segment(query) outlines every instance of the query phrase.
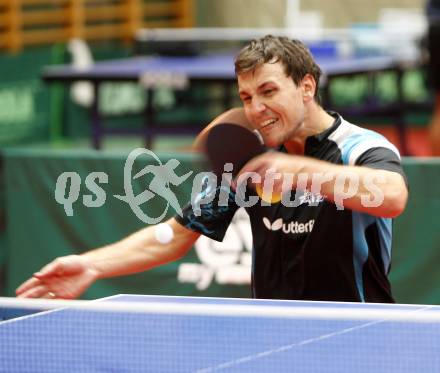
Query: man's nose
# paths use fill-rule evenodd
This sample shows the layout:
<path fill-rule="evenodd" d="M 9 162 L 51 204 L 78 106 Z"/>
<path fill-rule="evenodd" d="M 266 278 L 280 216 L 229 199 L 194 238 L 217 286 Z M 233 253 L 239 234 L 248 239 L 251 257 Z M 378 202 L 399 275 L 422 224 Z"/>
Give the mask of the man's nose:
<path fill-rule="evenodd" d="M 259 113 L 264 111 L 265 109 L 266 111 L 266 106 L 262 100 L 254 99 L 252 103 L 252 108 L 254 112 Z"/>

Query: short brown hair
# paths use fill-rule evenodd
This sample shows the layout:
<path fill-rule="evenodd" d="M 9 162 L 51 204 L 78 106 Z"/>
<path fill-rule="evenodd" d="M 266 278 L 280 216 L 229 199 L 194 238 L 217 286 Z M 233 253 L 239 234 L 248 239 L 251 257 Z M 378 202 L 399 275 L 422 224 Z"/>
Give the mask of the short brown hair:
<path fill-rule="evenodd" d="M 306 74 L 311 74 L 315 80 L 316 86 L 315 98 L 319 103 L 318 87 L 321 74 L 321 70 L 314 60 L 309 50 L 301 41 L 281 36 L 266 35 L 262 38 L 253 40 L 239 52 L 235 60 L 235 71 L 237 75 L 246 72 L 251 71 L 265 63 L 271 63 L 282 62 L 284 66 L 286 75 L 291 77 L 297 86 Z"/>

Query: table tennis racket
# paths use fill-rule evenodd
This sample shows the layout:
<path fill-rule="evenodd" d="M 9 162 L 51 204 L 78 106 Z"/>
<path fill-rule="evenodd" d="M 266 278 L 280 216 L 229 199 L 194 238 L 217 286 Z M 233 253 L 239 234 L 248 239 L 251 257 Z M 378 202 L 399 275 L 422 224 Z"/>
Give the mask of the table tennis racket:
<path fill-rule="evenodd" d="M 232 172 L 233 177 L 236 177 L 238 173 L 248 161 L 266 151 L 261 138 L 255 133 L 239 125 L 231 123 L 220 123 L 212 128 L 207 135 L 204 147 L 205 152 L 213 172 L 220 178 L 224 170 L 225 163 L 232 163 L 233 167 Z"/>
<path fill-rule="evenodd" d="M 222 123 L 213 127 L 209 132 L 205 141 L 204 150 L 210 163 L 212 169 L 218 178 L 221 178 L 226 163 L 232 163 L 233 167 L 232 174 L 235 178 L 244 165 L 253 158 L 267 151 L 263 144 L 263 140 L 257 131 L 253 132 L 242 126 L 231 123 Z M 254 187 L 256 192 L 261 199 L 271 204 L 280 202 L 282 198 L 282 194 L 271 192 L 265 193 L 261 184 L 256 184 Z"/>

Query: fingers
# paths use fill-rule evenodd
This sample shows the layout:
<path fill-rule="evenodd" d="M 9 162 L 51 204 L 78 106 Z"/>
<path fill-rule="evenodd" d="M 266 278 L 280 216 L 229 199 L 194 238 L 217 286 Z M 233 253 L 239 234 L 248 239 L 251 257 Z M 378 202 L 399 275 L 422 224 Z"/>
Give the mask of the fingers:
<path fill-rule="evenodd" d="M 47 285 L 44 284 L 45 280 L 55 276 L 59 276 L 63 273 L 61 261 L 57 259 L 44 267 L 39 271 L 33 274 L 33 277 L 26 281 L 16 289 L 16 294 L 18 297 L 29 298 L 37 298 L 42 297 L 51 298 L 51 296 L 46 294 L 49 292 Z"/>
<path fill-rule="evenodd" d="M 20 287 L 16 289 L 16 294 L 18 298 L 37 298 L 52 299 L 63 298 L 59 294 L 59 292 L 55 289 L 59 288 L 55 284 L 51 283 L 46 283 L 36 278 L 31 278 L 20 286 Z"/>
<path fill-rule="evenodd" d="M 33 277 L 26 281 L 16 289 L 16 295 L 20 298 L 35 298 L 58 299 L 73 299 L 77 297 L 93 282 L 96 277 L 96 272 L 87 267 L 87 262 L 83 259 L 76 255 L 72 255 L 64 257 L 58 258 L 53 261 L 34 274 Z"/>
<path fill-rule="evenodd" d="M 44 294 L 41 298 L 50 299 L 55 299 L 57 298 L 57 294 L 53 292 L 49 291 L 48 292 Z"/>
<path fill-rule="evenodd" d="M 264 154 L 256 157 L 252 159 L 244 165 L 244 167 L 240 170 L 239 175 L 245 173 L 254 172 L 258 174 L 260 174 L 260 176 L 264 176 L 265 170 L 271 166 L 270 161 L 268 154 Z"/>
<path fill-rule="evenodd" d="M 270 165 L 265 157 L 261 156 L 257 156 L 248 162 L 240 171 L 236 179 L 237 183 L 243 176 L 246 182 L 249 186 L 254 187 L 259 184 L 263 184 L 268 172 Z"/>
<path fill-rule="evenodd" d="M 20 292 L 18 293 L 17 291 L 17 297 L 20 298 L 41 298 L 52 299 L 56 298 L 55 293 L 50 291 L 46 284 L 38 284 L 26 290 Z"/>
<path fill-rule="evenodd" d="M 42 282 L 37 278 L 32 277 L 32 278 L 26 281 L 22 284 L 16 289 L 16 295 L 18 296 L 37 286 Z"/>
<path fill-rule="evenodd" d="M 49 279 L 56 276 L 60 277 L 71 272 L 76 272 L 80 270 L 80 267 L 75 255 L 70 256 L 62 257 L 56 259 L 42 268 L 42 269 L 34 273 L 33 277 L 37 279 L 44 280 Z"/>
<path fill-rule="evenodd" d="M 275 152 L 263 154 L 252 159 L 240 171 L 239 176 L 243 176 L 248 186 L 255 189 L 262 200 L 272 203 L 279 202 L 283 195 L 294 188 L 296 184 L 296 176 L 290 168 L 291 158 L 287 159 L 285 155 Z M 246 176 L 253 175 L 253 177 Z"/>
<path fill-rule="evenodd" d="M 33 274 L 34 277 L 42 280 L 52 276 L 60 276 L 63 274 L 62 263 L 60 259 L 61 258 L 59 258 L 48 264 L 39 271 Z"/>

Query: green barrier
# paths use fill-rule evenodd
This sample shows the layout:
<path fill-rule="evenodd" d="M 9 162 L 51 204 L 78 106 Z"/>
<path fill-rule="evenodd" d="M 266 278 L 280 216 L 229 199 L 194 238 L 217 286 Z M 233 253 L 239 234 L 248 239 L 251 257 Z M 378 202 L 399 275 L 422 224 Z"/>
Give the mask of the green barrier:
<path fill-rule="evenodd" d="M 440 221 L 439 217 L 440 205 L 440 158 L 429 159 L 407 158 L 404 162 L 404 168 L 407 175 L 410 187 L 410 195 L 406 211 L 395 221 L 394 230 L 393 262 L 391 276 L 395 297 L 402 303 L 440 304 L 440 272 L 437 267 L 440 262 Z"/>
<path fill-rule="evenodd" d="M 128 153 L 113 154 L 90 151 L 64 151 L 13 149 L 4 152 L 7 222 L 8 220 L 7 294 L 12 296 L 15 288 L 35 271 L 56 257 L 81 252 L 116 241 L 145 225 L 135 214 L 127 204 L 113 195 L 124 195 L 124 164 Z M 440 303 L 440 273 L 436 268 L 440 254 L 440 223 L 436 219 L 440 206 L 438 187 L 440 180 L 440 160 L 405 159 L 404 164 L 411 190 L 408 207 L 405 213 L 395 221 L 394 230 L 393 263 L 390 277 L 397 301 L 403 303 Z M 241 285 L 249 268 L 251 244 L 243 230 L 245 226 L 242 216 L 238 216 L 225 242 L 218 243 L 202 238 L 194 250 L 181 260 L 141 274 L 99 281 L 85 294 L 84 298 L 96 298 L 119 293 L 127 293 L 243 297 L 250 297 L 249 285 Z M 78 199 L 72 205 L 72 216 L 67 216 L 63 205 L 55 200 L 55 188 L 58 176 L 67 171 L 76 172 L 81 181 Z M 105 203 L 100 207 L 85 207 L 83 196 L 94 195 L 84 183 L 89 172 L 105 172 L 108 176 L 108 182 L 99 184 L 106 196 Z M 175 171 L 180 176 L 192 171 L 196 172 L 201 169 L 194 156 L 182 154 L 159 154 L 163 163 L 175 156 L 181 162 Z M 140 207 L 157 218 L 166 207 L 166 200 L 157 196 Z M 182 205 L 186 202 L 191 192 L 192 180 L 188 180 L 178 188 L 171 188 Z M 133 180 L 134 196 L 146 190 L 152 179 Z M 132 176 L 148 163 L 136 160 Z M 171 208 L 166 216 L 175 215 Z"/>

